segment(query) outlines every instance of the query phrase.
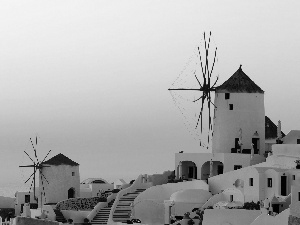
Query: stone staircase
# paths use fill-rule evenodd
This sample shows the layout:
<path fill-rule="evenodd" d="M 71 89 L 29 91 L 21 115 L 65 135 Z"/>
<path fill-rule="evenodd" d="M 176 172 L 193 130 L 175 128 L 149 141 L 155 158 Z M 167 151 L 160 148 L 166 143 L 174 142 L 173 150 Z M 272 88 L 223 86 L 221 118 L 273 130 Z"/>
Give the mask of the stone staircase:
<path fill-rule="evenodd" d="M 54 209 L 54 211 L 56 215 L 56 220 L 57 222 L 66 223 L 67 221 L 64 217 L 61 211 L 56 209 Z"/>
<path fill-rule="evenodd" d="M 112 218 L 114 222 L 122 222 L 126 223 L 130 218 L 131 210 L 131 203 L 133 203 L 135 198 L 142 192 L 146 190 L 147 189 L 136 189 L 135 191 L 125 194 L 120 198 L 118 202 L 114 212 Z"/>
<path fill-rule="evenodd" d="M 107 224 L 107 223 L 110 213 L 111 208 L 115 200 L 114 198 L 112 201 L 107 204 L 109 205 L 105 207 L 101 209 L 100 209 L 96 216 L 95 216 L 91 222 L 91 224 Z"/>

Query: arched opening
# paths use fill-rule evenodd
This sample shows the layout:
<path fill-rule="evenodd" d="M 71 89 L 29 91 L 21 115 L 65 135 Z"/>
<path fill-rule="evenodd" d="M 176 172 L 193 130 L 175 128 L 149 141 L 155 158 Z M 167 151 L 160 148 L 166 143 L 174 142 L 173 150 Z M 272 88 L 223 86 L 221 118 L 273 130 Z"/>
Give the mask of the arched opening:
<path fill-rule="evenodd" d="M 68 191 L 68 199 L 71 198 L 75 198 L 75 189 L 74 188 L 70 188 Z"/>
<path fill-rule="evenodd" d="M 212 176 L 217 176 L 215 175 L 223 174 L 223 163 L 219 161 L 212 161 Z M 207 180 L 210 176 L 210 165 L 211 161 L 208 161 L 204 163 L 201 168 L 201 180 Z"/>
<path fill-rule="evenodd" d="M 179 165 L 177 169 L 178 178 L 180 179 L 181 178 L 186 180 L 193 179 L 197 179 L 197 168 L 195 163 L 191 161 L 182 161 Z"/>

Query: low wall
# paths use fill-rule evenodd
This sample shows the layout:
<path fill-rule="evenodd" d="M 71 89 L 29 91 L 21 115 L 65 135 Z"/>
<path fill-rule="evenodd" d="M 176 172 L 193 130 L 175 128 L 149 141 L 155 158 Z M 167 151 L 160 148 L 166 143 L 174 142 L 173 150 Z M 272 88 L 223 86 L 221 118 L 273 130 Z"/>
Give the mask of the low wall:
<path fill-rule="evenodd" d="M 106 198 L 100 197 L 93 197 L 91 198 L 74 198 L 65 200 L 58 203 L 57 204 L 55 207 L 55 209 L 60 210 L 91 210 L 100 202 L 106 202 Z"/>
<path fill-rule="evenodd" d="M 59 225 L 59 223 L 58 222 L 54 222 L 49 220 L 43 220 L 30 218 L 24 217 L 16 217 L 14 220 L 14 224 L 17 225 Z"/>
<path fill-rule="evenodd" d="M 134 201 L 134 205 L 141 201 L 149 199 L 153 200 L 156 199 L 160 201 L 169 200 L 172 194 L 178 191 L 188 189 L 201 189 L 209 191 L 208 190 L 208 186 L 206 182 L 201 180 L 193 180 L 195 181 L 190 181 L 175 183 L 169 183 L 161 185 L 151 187 L 146 190 L 139 195 L 137 197 Z"/>
<path fill-rule="evenodd" d="M 251 224 L 252 225 L 287 225 L 289 220 L 289 209 L 286 210 L 276 216 L 271 216 L 266 214 L 262 214 L 254 220 Z M 298 224 L 300 223 L 294 223 L 296 224 L 294 225 Z M 300 220 L 298 221 L 300 222 Z"/>
<path fill-rule="evenodd" d="M 261 214 L 260 210 L 254 210 L 234 209 L 206 209 L 204 212 L 203 223 L 201 224 L 206 225 L 218 225 L 222 224 L 241 225 L 249 225 Z"/>
<path fill-rule="evenodd" d="M 133 213 L 135 218 L 140 219 L 142 224 L 164 224 L 164 212 L 165 214 L 164 203 L 162 202 L 158 202 L 150 200 L 146 200 L 141 202 L 137 205 L 139 206 L 135 208 Z"/>
<path fill-rule="evenodd" d="M 62 213 L 66 220 L 71 219 L 73 220 L 73 223 L 82 223 L 87 216 L 89 215 L 91 211 L 81 211 L 65 210 L 61 210 Z"/>

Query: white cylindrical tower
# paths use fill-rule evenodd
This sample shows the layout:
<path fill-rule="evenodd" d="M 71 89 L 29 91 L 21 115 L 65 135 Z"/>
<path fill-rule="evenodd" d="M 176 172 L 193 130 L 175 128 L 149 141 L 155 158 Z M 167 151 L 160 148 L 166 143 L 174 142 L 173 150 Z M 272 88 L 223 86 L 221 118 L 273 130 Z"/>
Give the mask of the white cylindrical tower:
<path fill-rule="evenodd" d="M 214 153 L 238 153 L 241 149 L 245 153 L 251 153 L 252 145 L 254 149 L 254 154 L 264 154 L 265 138 L 265 121 L 264 98 L 264 91 L 251 80 L 242 70 L 241 65 L 240 68 L 226 81 L 223 84 L 216 88 L 215 103 L 216 107 L 215 111 L 214 124 L 213 143 L 212 147 Z M 242 131 L 242 138 L 241 135 L 241 129 Z"/>

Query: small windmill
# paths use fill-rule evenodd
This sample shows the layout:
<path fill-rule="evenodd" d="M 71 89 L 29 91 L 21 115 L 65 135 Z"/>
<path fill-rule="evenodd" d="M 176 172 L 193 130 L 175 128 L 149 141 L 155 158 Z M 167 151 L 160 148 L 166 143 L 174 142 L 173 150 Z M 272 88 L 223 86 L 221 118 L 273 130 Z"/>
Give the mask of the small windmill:
<path fill-rule="evenodd" d="M 33 168 L 33 172 L 30 176 L 25 182 L 25 185 L 32 177 L 32 181 L 31 183 L 30 188 L 31 190 L 33 184 L 33 189 L 34 199 L 37 203 L 38 202 L 38 198 L 36 196 L 36 176 L 36 172 L 39 171 L 39 174 L 43 185 L 43 177 L 48 184 L 50 184 L 49 183 L 46 178 L 42 172 L 42 168 L 44 167 L 48 167 L 50 166 L 43 165 L 43 163 L 51 152 L 51 150 L 48 151 L 48 152 L 42 161 L 39 160 L 37 156 L 37 152 L 36 147 L 38 143 L 38 138 L 37 135 L 34 141 L 30 137 L 30 142 L 32 147 L 34 151 L 34 157 L 30 157 L 30 156 L 25 150 L 24 152 L 29 158 L 32 162 L 34 164 L 30 165 L 20 166 L 18 167 L 31 167 Z M 43 187 L 43 192 L 44 190 L 44 185 Z M 33 158 L 35 159 L 32 159 Z"/>
<path fill-rule="evenodd" d="M 209 37 L 207 38 L 204 31 L 204 44 L 197 47 L 197 49 L 195 53 L 196 57 L 196 64 L 200 66 L 200 72 L 198 72 L 196 68 L 190 71 L 195 78 L 197 82 L 198 86 L 197 88 L 192 88 L 188 87 L 186 88 L 182 87 L 176 88 L 171 88 L 167 89 L 171 92 L 174 91 L 197 91 L 202 93 L 197 98 L 193 100 L 194 103 L 201 100 L 201 108 L 197 120 L 195 128 L 196 130 L 200 122 L 201 130 L 201 134 L 203 130 L 203 114 L 205 109 L 203 105 L 207 104 L 208 112 L 208 144 L 212 135 L 212 117 L 211 115 L 212 107 L 216 107 L 212 101 L 212 95 L 211 93 L 215 91 L 217 82 L 219 77 L 217 76 L 216 80 L 212 82 L 212 76 L 217 59 L 217 47 L 213 48 L 212 59 L 211 63 L 209 57 L 211 57 L 210 51 L 211 39 L 211 32 L 209 33 Z M 176 103 L 176 101 L 173 96 L 174 103 Z M 197 76 L 197 72 L 201 74 Z M 200 147 L 201 145 L 201 139 L 200 141 Z"/>

